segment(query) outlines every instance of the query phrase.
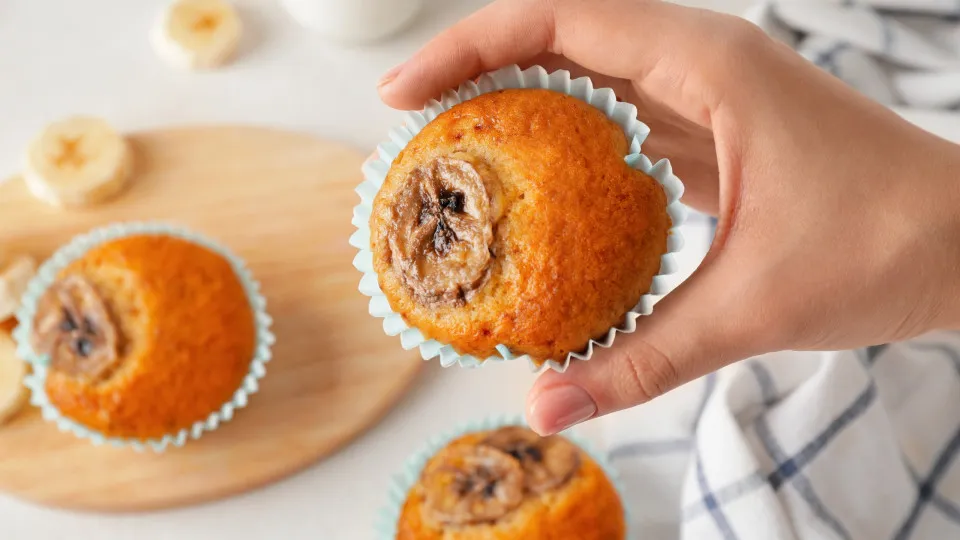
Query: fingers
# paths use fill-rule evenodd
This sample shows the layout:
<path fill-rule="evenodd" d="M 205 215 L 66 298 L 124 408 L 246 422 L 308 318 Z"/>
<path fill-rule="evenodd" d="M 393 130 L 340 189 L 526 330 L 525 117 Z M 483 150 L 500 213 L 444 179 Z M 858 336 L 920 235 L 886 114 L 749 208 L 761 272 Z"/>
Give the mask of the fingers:
<path fill-rule="evenodd" d="M 589 419 L 646 402 L 682 384 L 737 360 L 757 354 L 769 345 L 758 335 L 759 314 L 747 291 L 734 288 L 738 281 L 728 276 L 733 270 L 709 263 L 706 267 L 659 303 L 651 316 L 639 319 L 637 333 L 618 335 L 611 349 L 597 349 L 589 361 L 573 361 L 565 373 L 547 371 L 537 379 L 528 397 L 527 418 L 532 428 L 542 435 L 552 434 Z"/>
<path fill-rule="evenodd" d="M 480 73 L 515 63 L 523 64 L 544 52 L 559 54 L 593 71 L 614 77 L 636 81 L 646 92 L 663 97 L 672 108 L 682 105 L 690 116 L 705 125 L 704 110 L 721 100 L 710 88 L 692 83 L 691 78 L 700 77 L 701 67 L 716 70 L 717 56 L 724 54 L 728 43 L 740 44 L 740 39 L 730 39 L 731 28 L 753 27 L 748 23 L 718 14 L 650 0 L 499 0 L 459 23 L 430 42 L 408 62 L 388 74 L 380 84 L 381 96 L 387 104 L 399 108 L 419 108 L 426 101 Z"/>

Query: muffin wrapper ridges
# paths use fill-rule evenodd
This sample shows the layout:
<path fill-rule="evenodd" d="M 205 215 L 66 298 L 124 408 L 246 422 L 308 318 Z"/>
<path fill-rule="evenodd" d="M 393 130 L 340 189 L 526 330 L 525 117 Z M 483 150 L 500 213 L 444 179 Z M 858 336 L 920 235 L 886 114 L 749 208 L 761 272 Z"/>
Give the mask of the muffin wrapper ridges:
<path fill-rule="evenodd" d="M 388 502 L 377 515 L 375 523 L 376 540 L 395 540 L 397 533 L 397 527 L 402 509 L 409 492 L 417 482 L 428 460 L 453 440 L 470 433 L 493 430 L 506 426 L 528 426 L 521 415 L 497 415 L 461 424 L 453 429 L 430 439 L 423 448 L 406 460 L 402 472 L 395 475 L 392 479 L 388 494 Z M 627 526 L 626 538 L 630 540 L 630 517 L 626 504 L 624 484 L 618 473 L 606 456 L 587 441 L 568 430 L 560 434 L 571 441 L 589 455 L 602 469 L 613 485 L 618 494 L 625 513 L 625 522 Z"/>
<path fill-rule="evenodd" d="M 169 446 L 181 447 L 190 439 L 198 439 L 204 432 L 216 430 L 219 425 L 232 419 L 236 410 L 246 406 L 250 395 L 257 392 L 260 380 L 266 373 L 265 365 L 271 358 L 271 346 L 276 339 L 270 329 L 272 320 L 265 310 L 266 301 L 259 291 L 259 286 L 242 260 L 225 248 L 204 237 L 181 228 L 161 223 L 119 223 L 100 228 L 74 238 L 44 263 L 28 286 L 17 314 L 19 325 L 14 332 L 18 355 L 32 365 L 32 374 L 25 379 L 25 384 L 31 391 L 31 403 L 39 407 L 45 420 L 55 422 L 60 431 L 68 431 L 97 445 L 106 443 L 116 447 L 131 447 L 138 451 L 148 448 L 161 453 Z M 161 438 L 144 440 L 108 437 L 66 417 L 51 403 L 45 391 L 48 358 L 33 351 L 29 339 L 38 301 L 62 269 L 94 247 L 108 241 L 135 235 L 165 235 L 181 238 L 202 246 L 226 258 L 242 283 L 255 317 L 256 345 L 248 373 L 230 401 L 212 413 L 207 418 L 177 432 L 165 435 Z"/>
<path fill-rule="evenodd" d="M 354 208 L 352 224 L 358 229 L 350 238 L 350 244 L 360 250 L 353 264 L 363 274 L 359 287 L 360 292 L 370 297 L 369 313 L 382 320 L 385 333 L 391 336 L 399 335 L 404 349 L 419 347 L 422 358 L 428 360 L 439 355 L 441 364 L 446 367 L 458 364 L 463 367 L 477 367 L 485 363 L 526 358 L 535 373 L 547 367 L 564 372 L 572 359 L 589 360 L 596 346 L 607 348 L 612 346 L 617 333 L 631 333 L 635 331 L 637 317 L 651 314 L 656 297 L 666 293 L 669 285 L 666 276 L 676 271 L 676 264 L 673 254 L 682 249 L 683 241 L 679 228 L 686 216 L 686 209 L 679 201 L 684 189 L 681 181 L 673 174 L 671 164 L 665 159 L 654 164 L 640 152 L 642 143 L 650 132 L 649 128 L 637 119 L 637 110 L 634 105 L 617 101 L 614 91 L 608 88 L 594 89 L 590 78 L 571 79 L 568 71 L 561 70 L 548 74 L 544 68 L 536 66 L 523 70 L 514 65 L 481 76 L 476 82 L 465 82 L 457 91 L 449 90 L 443 94 L 440 101 L 431 100 L 421 112 L 408 112 L 405 125 L 391 130 L 387 141 L 378 146 L 376 156 L 363 166 L 364 180 L 356 190 L 362 201 Z M 408 326 L 401 316 L 392 310 L 378 283 L 378 278 L 373 266 L 369 224 L 374 198 L 382 185 L 393 161 L 410 140 L 438 115 L 456 105 L 485 93 L 508 88 L 537 88 L 554 90 L 580 99 L 603 111 L 609 118 L 621 126 L 630 142 L 630 152 L 624 159 L 631 166 L 656 179 L 667 193 L 667 211 L 672 221 L 672 227 L 669 232 L 667 253 L 662 256 L 660 271 L 654 278 L 649 292 L 643 296 L 633 310 L 626 313 L 618 326 L 611 328 L 603 338 L 589 341 L 582 351 L 568 354 L 562 361 L 548 360 L 540 367 L 527 355 L 514 355 L 505 344 L 496 346 L 499 353 L 483 360 L 470 355 L 459 355 L 452 346 L 425 337 L 418 329 Z"/>

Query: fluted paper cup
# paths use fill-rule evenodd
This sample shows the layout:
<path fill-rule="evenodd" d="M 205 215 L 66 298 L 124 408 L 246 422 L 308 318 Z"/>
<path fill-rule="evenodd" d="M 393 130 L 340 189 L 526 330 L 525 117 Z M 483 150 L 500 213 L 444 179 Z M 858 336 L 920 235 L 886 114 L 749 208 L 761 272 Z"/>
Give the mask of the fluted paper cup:
<path fill-rule="evenodd" d="M 418 348 L 423 359 L 428 360 L 438 356 L 443 366 L 477 367 L 486 363 L 527 358 L 533 372 L 548 368 L 561 372 L 565 371 L 572 360 L 590 360 L 596 347 L 611 348 L 618 333 L 634 333 L 638 317 L 651 314 L 656 298 L 668 291 L 668 275 L 676 271 L 677 267 L 673 254 L 682 249 L 683 241 L 679 228 L 686 216 L 686 209 L 679 201 L 683 191 L 682 182 L 674 175 L 669 161 L 664 159 L 654 163 L 641 153 L 641 145 L 650 132 L 649 128 L 637 119 L 637 109 L 633 104 L 618 102 L 612 88 L 595 88 L 589 77 L 571 79 L 569 72 L 561 70 L 550 73 L 538 65 L 522 71 L 518 66 L 511 66 L 481 76 L 476 83 L 471 81 L 443 94 L 440 101 L 431 100 L 422 111 L 408 113 L 405 125 L 391 130 L 387 141 L 378 146 L 375 159 L 369 161 L 362 167 L 365 179 L 356 190 L 362 201 L 354 208 L 352 224 L 358 229 L 350 238 L 350 244 L 360 250 L 353 263 L 362 274 L 359 291 L 370 298 L 369 313 L 375 317 L 383 319 L 383 329 L 390 337 L 399 335 L 403 349 Z M 668 236 L 667 252 L 662 255 L 659 273 L 654 277 L 649 291 L 641 297 L 637 305 L 601 338 L 589 340 L 581 351 L 568 354 L 565 358 L 547 360 L 540 366 L 528 355 L 516 355 L 504 344 L 495 347 L 499 354 L 483 359 L 460 354 L 450 345 L 426 337 L 417 328 L 411 327 L 391 307 L 380 287 L 373 263 L 369 224 L 374 198 L 383 184 L 392 163 L 411 139 L 440 114 L 461 103 L 486 93 L 511 88 L 548 89 L 581 99 L 602 111 L 622 128 L 630 143 L 629 154 L 624 157 L 625 162 L 657 180 L 667 195 L 667 210 L 672 223 Z"/>

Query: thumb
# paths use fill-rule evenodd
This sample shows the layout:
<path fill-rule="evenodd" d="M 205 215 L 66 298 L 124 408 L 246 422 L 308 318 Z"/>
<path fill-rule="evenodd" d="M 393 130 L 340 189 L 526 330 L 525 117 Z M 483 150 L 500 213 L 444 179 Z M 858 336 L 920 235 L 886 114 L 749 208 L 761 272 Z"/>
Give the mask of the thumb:
<path fill-rule="evenodd" d="M 592 418 L 644 403 L 680 385 L 735 361 L 763 352 L 768 344 L 757 338 L 762 312 L 752 300 L 743 275 L 752 275 L 741 268 L 724 268 L 719 259 L 708 259 L 689 280 L 658 303 L 652 315 L 638 319 L 636 333 L 618 335 L 610 349 L 596 348 L 590 361 L 572 361 L 565 373 L 546 371 L 536 381 L 527 399 L 527 416 L 530 427 L 542 435 L 553 434 Z"/>

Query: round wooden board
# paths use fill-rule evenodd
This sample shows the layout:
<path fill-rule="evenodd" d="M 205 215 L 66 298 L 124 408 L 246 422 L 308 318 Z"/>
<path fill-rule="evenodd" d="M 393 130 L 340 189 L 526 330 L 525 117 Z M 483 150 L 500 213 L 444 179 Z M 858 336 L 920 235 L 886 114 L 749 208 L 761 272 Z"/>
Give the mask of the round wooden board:
<path fill-rule="evenodd" d="M 281 479 L 333 452 L 374 424 L 404 394 L 423 363 L 417 356 L 402 350 L 397 339 L 384 336 L 378 321 L 367 314 L 367 300 L 357 290 L 360 275 L 351 265 L 355 250 L 347 244 L 363 156 L 345 146 L 301 134 L 249 127 L 206 127 L 155 131 L 130 135 L 137 165 L 129 190 L 112 202 L 84 210 L 60 211 L 31 199 L 19 178 L 0 185 L 0 244 L 12 251 L 31 253 L 41 261 L 74 235 L 114 221 L 161 220 L 183 225 L 223 242 L 246 261 L 263 287 L 277 340 L 266 378 L 246 409 L 216 431 L 162 454 L 96 446 L 60 432 L 30 407 L 0 429 L 0 491 L 47 505 L 95 511 L 134 511 L 185 505 L 229 496 Z"/>

